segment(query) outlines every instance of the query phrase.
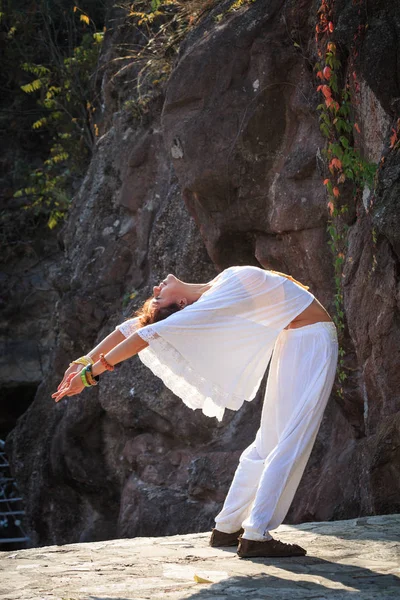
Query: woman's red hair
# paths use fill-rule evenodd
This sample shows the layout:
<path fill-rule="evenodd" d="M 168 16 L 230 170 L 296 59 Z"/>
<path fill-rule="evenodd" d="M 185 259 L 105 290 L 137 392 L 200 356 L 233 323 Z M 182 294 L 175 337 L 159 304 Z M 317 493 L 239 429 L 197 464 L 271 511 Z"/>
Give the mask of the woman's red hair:
<path fill-rule="evenodd" d="M 133 315 L 139 318 L 139 322 L 141 327 L 160 321 L 180 310 L 179 304 L 174 303 L 165 307 L 159 307 L 152 301 L 154 297 L 149 297 L 144 303 Z"/>

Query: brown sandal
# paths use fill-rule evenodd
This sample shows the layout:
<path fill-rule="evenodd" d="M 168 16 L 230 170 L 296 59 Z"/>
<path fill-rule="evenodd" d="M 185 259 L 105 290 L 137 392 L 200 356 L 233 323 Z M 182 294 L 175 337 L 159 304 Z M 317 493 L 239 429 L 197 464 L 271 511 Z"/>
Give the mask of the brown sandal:
<path fill-rule="evenodd" d="M 232 533 L 225 533 L 213 528 L 210 540 L 209 545 L 213 547 L 223 547 L 238 546 L 238 537 L 244 532 L 243 528 L 236 532 Z"/>

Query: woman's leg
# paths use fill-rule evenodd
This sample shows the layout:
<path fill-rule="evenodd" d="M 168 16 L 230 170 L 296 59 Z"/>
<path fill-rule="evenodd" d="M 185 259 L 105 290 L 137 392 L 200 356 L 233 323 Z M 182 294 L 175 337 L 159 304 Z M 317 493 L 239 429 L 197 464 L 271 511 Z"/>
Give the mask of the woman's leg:
<path fill-rule="evenodd" d="M 238 531 L 241 527 L 243 522 L 248 515 L 256 494 L 260 480 L 264 467 L 264 460 L 259 456 L 254 441 L 242 454 L 229 490 L 222 509 L 215 519 L 216 525 L 216 529 L 224 533 L 233 533 Z"/>
<path fill-rule="evenodd" d="M 263 470 L 249 515 L 242 524 L 245 530 L 244 539 L 261 541 L 270 539 L 269 531 L 279 526 L 287 513 L 299 483 L 313 446 L 331 390 L 335 376 L 338 349 L 335 329 L 332 323 L 318 323 L 296 329 L 284 330 L 278 338 L 271 364 L 260 430 L 256 443 L 258 454 L 265 458 Z M 272 427 L 277 431 L 278 440 L 274 448 L 270 451 L 270 434 Z"/>
<path fill-rule="evenodd" d="M 276 446 L 279 440 L 277 423 L 278 419 L 277 405 L 274 399 L 274 395 L 269 389 L 271 384 L 269 376 L 268 378 L 262 413 L 262 427 L 258 431 L 254 441 L 242 454 L 236 471 L 221 512 L 216 517 L 216 529 L 225 533 L 232 533 L 238 531 L 242 526 L 243 521 L 249 516 L 264 468 L 265 458 Z M 276 344 L 271 362 L 270 373 L 274 368 Z"/>

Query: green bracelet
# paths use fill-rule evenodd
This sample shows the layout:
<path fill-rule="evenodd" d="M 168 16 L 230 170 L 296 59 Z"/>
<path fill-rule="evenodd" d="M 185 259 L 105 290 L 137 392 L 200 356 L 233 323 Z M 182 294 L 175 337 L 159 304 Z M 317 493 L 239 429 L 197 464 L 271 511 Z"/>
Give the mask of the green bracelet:
<path fill-rule="evenodd" d="M 86 380 L 90 386 L 94 386 L 98 384 L 99 379 L 98 375 L 96 378 L 93 374 L 92 365 L 90 364 L 86 366 L 85 365 L 84 369 Z"/>
<path fill-rule="evenodd" d="M 85 387 L 91 387 L 86 378 L 86 370 L 85 368 L 80 372 L 80 376 L 83 383 Z"/>

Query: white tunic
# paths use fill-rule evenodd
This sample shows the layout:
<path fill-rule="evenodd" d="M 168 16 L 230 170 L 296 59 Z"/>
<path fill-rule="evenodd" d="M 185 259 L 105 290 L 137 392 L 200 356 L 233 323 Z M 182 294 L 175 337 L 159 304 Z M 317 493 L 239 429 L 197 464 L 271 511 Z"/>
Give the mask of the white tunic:
<path fill-rule="evenodd" d="M 131 319 L 117 327 L 126 337 L 135 331 L 150 345 L 139 353 L 140 360 L 192 409 L 200 408 L 205 415 L 222 419 L 225 408 L 238 410 L 245 401 L 251 401 L 255 396 L 272 354 L 275 342 L 280 332 L 314 300 L 314 296 L 305 289 L 283 276 L 257 267 L 245 266 L 227 268 L 211 282 L 211 288 L 202 295 L 199 300 L 160 322 L 140 328 L 136 319 Z"/>

